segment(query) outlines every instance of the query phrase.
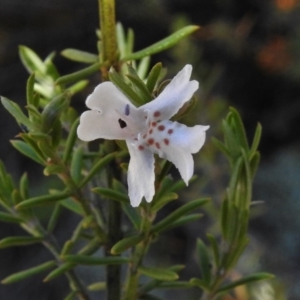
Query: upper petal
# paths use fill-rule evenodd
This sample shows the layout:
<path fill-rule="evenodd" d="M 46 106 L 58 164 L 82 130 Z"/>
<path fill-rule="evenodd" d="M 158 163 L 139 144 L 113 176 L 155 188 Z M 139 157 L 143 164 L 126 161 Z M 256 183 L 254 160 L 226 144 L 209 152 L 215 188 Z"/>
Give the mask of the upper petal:
<path fill-rule="evenodd" d="M 149 203 L 152 200 L 155 192 L 154 183 L 155 178 L 154 169 L 154 156 L 152 152 L 146 148 L 140 150 L 137 145 L 127 142 L 128 147 L 130 155 L 130 160 L 128 168 L 128 189 L 130 201 L 133 207 L 137 207 L 140 203 L 144 196 Z"/>
<path fill-rule="evenodd" d="M 198 81 L 190 81 L 190 78 L 192 70 L 192 65 L 186 65 L 171 81 L 162 92 L 156 99 L 146 104 L 139 108 L 141 110 L 148 111 L 153 114 L 154 119 L 156 118 L 161 120 L 165 120 L 169 119 L 176 114 L 186 101 L 190 100 L 197 89 L 198 89 L 199 85 Z"/>
<path fill-rule="evenodd" d="M 89 95 L 86 101 L 86 106 L 91 109 L 96 110 L 100 110 L 105 113 L 112 110 L 123 110 L 126 105 L 127 104 L 134 108 L 132 104 L 122 92 L 118 90 L 118 89 L 113 83 L 109 82 L 103 82 L 96 87 L 91 95 Z"/>
<path fill-rule="evenodd" d="M 131 111 L 136 111 L 136 109 L 126 97 L 110 82 L 104 82 L 97 86 L 92 94 L 87 97 L 86 104 L 91 110 L 83 113 L 80 118 L 80 123 L 77 130 L 78 137 L 82 140 L 89 141 L 99 138 L 112 139 L 125 139 L 131 137 L 132 131 L 127 127 L 121 128 L 119 120 L 120 118 L 120 114 L 125 113 L 126 106 L 130 106 Z"/>

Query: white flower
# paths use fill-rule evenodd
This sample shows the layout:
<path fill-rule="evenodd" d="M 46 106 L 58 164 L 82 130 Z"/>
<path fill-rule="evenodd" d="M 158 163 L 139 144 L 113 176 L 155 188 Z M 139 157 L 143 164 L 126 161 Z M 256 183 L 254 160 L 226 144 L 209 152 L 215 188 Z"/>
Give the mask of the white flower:
<path fill-rule="evenodd" d="M 177 167 L 186 185 L 192 176 L 194 169 L 194 162 L 191 154 L 198 152 L 205 142 L 206 130 L 210 127 L 198 125 L 191 127 L 169 120 L 193 95 L 198 88 L 198 81 L 190 81 L 192 66 L 187 64 L 173 79 L 156 99 L 140 107 L 136 108 L 118 88 L 112 82 L 105 82 L 98 85 L 86 101 L 87 107 L 91 109 L 82 114 L 77 132 L 79 138 L 84 141 L 91 141 L 100 138 L 115 140 L 126 140 L 130 155 L 130 160 L 128 170 L 128 188 L 131 205 L 135 207 L 139 205 L 144 196 L 148 203 L 153 199 L 155 193 L 154 182 L 155 178 L 154 169 L 154 153 L 158 154 L 162 158 L 169 160 Z"/>

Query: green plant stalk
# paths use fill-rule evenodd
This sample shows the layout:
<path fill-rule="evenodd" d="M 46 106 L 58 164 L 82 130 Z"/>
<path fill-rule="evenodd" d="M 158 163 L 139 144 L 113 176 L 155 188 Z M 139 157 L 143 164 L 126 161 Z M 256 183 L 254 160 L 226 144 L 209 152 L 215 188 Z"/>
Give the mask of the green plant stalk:
<path fill-rule="evenodd" d="M 111 256 L 111 250 L 112 246 L 120 240 L 122 235 L 121 230 L 121 215 L 122 215 L 120 203 L 116 201 L 108 200 L 108 242 L 106 245 L 106 256 Z M 106 274 L 107 300 L 120 300 L 121 292 L 121 265 L 108 265 L 106 268 Z"/>
<path fill-rule="evenodd" d="M 98 237 L 103 241 L 107 240 L 106 239 L 106 236 L 103 230 L 97 221 L 99 216 L 96 217 L 92 209 L 88 203 L 83 197 L 81 191 L 74 182 L 71 177 L 68 169 L 66 168 L 64 173 L 60 173 L 59 176 L 61 179 L 70 190 L 72 193 L 72 197 L 75 201 L 79 202 L 85 214 L 85 217 L 92 216 L 90 215 L 94 216 L 93 228 Z"/>
<path fill-rule="evenodd" d="M 229 273 L 230 269 L 224 266 L 225 258 L 226 253 L 235 253 L 238 249 L 237 241 L 235 237 L 230 243 L 226 251 L 223 255 L 222 262 L 220 266 L 215 272 L 216 276 L 210 288 L 210 291 L 204 291 L 202 295 L 201 300 L 215 300 L 217 296 L 217 290 L 218 290 Z M 246 189 L 246 185 L 244 184 L 243 175 L 245 174 L 239 174 L 240 178 L 238 182 L 235 187 L 231 187 L 234 189 L 233 196 L 231 200 L 234 204 L 236 202 L 239 208 L 240 209 L 245 208 L 249 209 L 251 198 L 251 194 L 252 184 L 250 188 L 250 192 Z M 237 232 L 236 237 L 239 232 L 241 228 L 237 228 L 236 231 Z M 240 199 L 246 199 L 242 203 Z"/>
<path fill-rule="evenodd" d="M 30 234 L 34 236 L 43 236 L 44 238 L 42 243 L 55 258 L 58 265 L 64 264 L 59 255 L 58 244 L 55 238 L 51 233 L 47 233 L 40 224 L 38 220 L 35 217 L 34 221 L 32 218 L 29 222 L 22 223 L 22 228 Z M 81 283 L 76 274 L 73 270 L 68 270 L 65 274 L 68 279 L 70 286 L 71 290 L 75 292 L 79 300 L 90 300 L 90 299 L 83 284 Z"/>
<path fill-rule="evenodd" d="M 145 235 L 145 239 L 135 247 L 132 257 L 132 262 L 129 267 L 129 272 L 127 281 L 126 286 L 124 292 L 124 300 L 136 300 L 138 296 L 137 292 L 138 288 L 139 276 L 138 269 L 141 265 L 143 261 L 144 256 L 146 255 L 147 251 L 152 239 L 150 232 L 152 224 L 153 216 L 150 212 L 150 208 L 147 204 L 145 212 L 144 210 L 143 217 L 142 231 Z"/>
<path fill-rule="evenodd" d="M 100 62 L 107 62 L 108 66 L 101 69 L 103 80 L 108 80 L 108 75 L 107 71 L 111 66 L 115 66 L 117 61 L 117 47 L 116 32 L 115 9 L 115 0 L 98 0 L 99 8 L 100 25 L 101 35 L 101 45 Z"/>
<path fill-rule="evenodd" d="M 108 228 L 107 241 L 106 245 L 105 254 L 107 257 L 112 256 L 111 252 L 111 248 L 122 238 L 121 223 L 122 212 L 121 205 L 119 202 L 107 199 L 108 207 L 108 217 L 107 224 Z M 107 265 L 106 270 L 106 287 L 107 293 L 106 300 L 120 300 L 121 296 L 121 265 Z M 113 178 L 121 180 L 121 172 L 118 168 L 117 162 L 114 160 L 110 162 L 107 168 L 107 184 L 109 188 L 113 188 Z M 108 152 L 112 152 L 117 150 L 116 142 L 106 141 L 105 147 Z"/>

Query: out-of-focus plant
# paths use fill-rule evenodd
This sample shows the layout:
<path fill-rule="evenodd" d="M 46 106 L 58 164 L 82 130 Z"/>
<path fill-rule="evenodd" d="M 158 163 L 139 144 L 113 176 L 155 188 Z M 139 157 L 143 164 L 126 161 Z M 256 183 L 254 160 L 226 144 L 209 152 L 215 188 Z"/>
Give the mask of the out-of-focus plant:
<path fill-rule="evenodd" d="M 242 121 L 237 111 L 232 107 L 223 123 L 224 143 L 214 140 L 215 145 L 226 157 L 231 169 L 230 179 L 219 214 L 221 223 L 220 236 L 207 235 L 207 241 L 198 239 L 197 248 L 201 276 L 185 281 L 179 280 L 179 273 L 184 266 L 176 265 L 165 268 L 145 265 L 144 259 L 150 246 L 165 231 L 199 219 L 203 216 L 197 211 L 210 200 L 201 196 L 184 204 L 161 220 L 157 220 L 156 214 L 170 202 L 178 198 L 178 193 L 185 185 L 183 180 L 174 180 L 168 175 L 171 166 L 163 154 L 155 158 L 155 193 L 152 203 L 142 202 L 138 208 L 133 208 L 130 204 L 124 176 L 128 169 L 128 149 L 123 141 L 105 141 L 92 148 L 77 138 L 78 114 L 71 104 L 72 97 L 90 84 L 86 78 L 100 70 L 103 81 L 111 81 L 115 89 L 137 107 L 154 103 L 153 99 L 163 92 L 169 82 L 161 82 L 166 72 L 158 62 L 150 69 L 150 56 L 173 46 L 198 29 L 198 26 L 186 26 L 160 41 L 142 50 L 134 52 L 134 33 L 130 28 L 126 33 L 121 24 L 115 24 L 114 0 L 99 0 L 100 16 L 100 29 L 98 33 L 98 55 L 75 49 L 62 50 L 62 55 L 71 60 L 88 64 L 86 68 L 61 77 L 53 63 L 53 52 L 44 61 L 32 50 L 25 46 L 20 46 L 19 50 L 21 61 L 30 74 L 27 84 L 26 113 L 14 101 L 1 97 L 2 104 L 16 120 L 22 130 L 12 144 L 19 152 L 43 166 L 44 176 L 57 176 L 63 184 L 63 189 L 52 188 L 48 194 L 30 197 L 29 180 L 25 172 L 17 185 L 6 171 L 4 165 L 0 163 L 0 221 L 19 224 L 28 235 L 7 237 L 0 241 L 0 248 L 30 245 L 36 243 L 42 243 L 53 256 L 52 260 L 23 271 L 13 274 L 2 280 L 2 284 L 10 284 L 42 272 L 46 273 L 44 281 L 48 282 L 62 275 L 66 276 L 70 285 L 70 295 L 62 295 L 61 299 L 90 299 L 90 293 L 105 289 L 108 300 L 160 299 L 150 293 L 157 288 L 184 288 L 199 287 L 201 299 L 217 299 L 237 286 L 272 277 L 266 273 L 250 274 L 236 281 L 229 281 L 230 272 L 235 266 L 248 242 L 247 233 L 251 203 L 252 182 L 259 162 L 258 147 L 262 128 L 258 125 L 252 144 L 249 146 Z M 72 234 L 61 247 L 53 233 L 63 208 L 80 216 L 80 221 Z M 79 265 L 106 267 L 106 281 L 85 285 L 74 268 Z M 172 120 L 178 120 L 193 111 L 196 100 L 193 96 L 179 110 Z M 53 209 L 48 224 L 43 224 L 34 208 L 47 205 Z M 121 279 L 121 266 L 127 266 L 126 279 Z M 140 180 L 137 176 L 131 184 L 139 188 Z M 120 118 L 120 129 L 130 125 Z M 188 136 L 182 135 L 179 140 L 184 144 Z M 128 105 L 123 113 L 125 117 L 130 114 Z M 179 156 L 170 160 L 181 164 Z M 125 217 L 127 224 L 126 230 L 121 226 Z M 147 282 L 139 280 L 142 275 L 148 278 Z M 99 249 L 103 249 L 103 255 L 99 254 Z M 190 178 L 181 174 L 186 181 Z"/>

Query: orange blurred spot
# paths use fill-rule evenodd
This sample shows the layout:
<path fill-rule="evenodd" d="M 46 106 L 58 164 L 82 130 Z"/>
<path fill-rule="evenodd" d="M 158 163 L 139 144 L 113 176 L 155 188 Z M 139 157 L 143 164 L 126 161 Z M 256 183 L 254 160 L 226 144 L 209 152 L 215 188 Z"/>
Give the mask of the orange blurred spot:
<path fill-rule="evenodd" d="M 278 9 L 285 11 L 288 11 L 292 9 L 298 4 L 299 4 L 299 0 L 275 0 L 275 3 Z"/>
<path fill-rule="evenodd" d="M 291 59 L 288 48 L 288 44 L 286 39 L 282 37 L 275 37 L 261 48 L 261 49 L 258 53 L 256 58 L 258 63 L 262 68 L 271 73 L 279 73 L 285 70 L 290 63 Z"/>

